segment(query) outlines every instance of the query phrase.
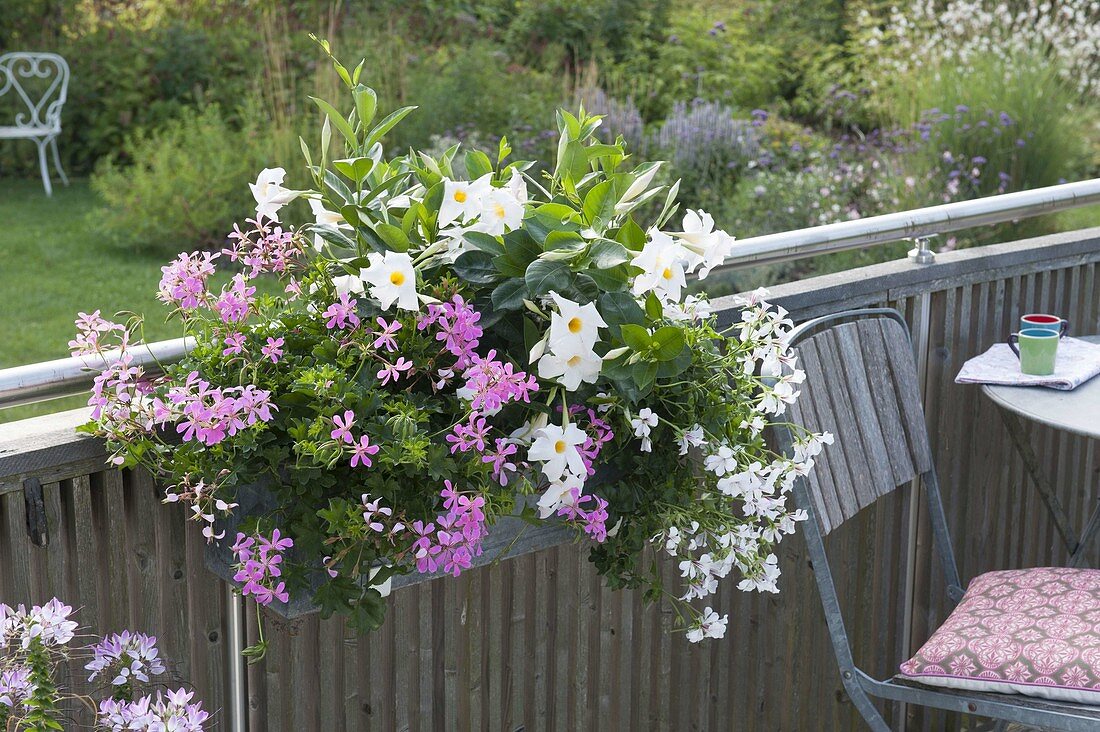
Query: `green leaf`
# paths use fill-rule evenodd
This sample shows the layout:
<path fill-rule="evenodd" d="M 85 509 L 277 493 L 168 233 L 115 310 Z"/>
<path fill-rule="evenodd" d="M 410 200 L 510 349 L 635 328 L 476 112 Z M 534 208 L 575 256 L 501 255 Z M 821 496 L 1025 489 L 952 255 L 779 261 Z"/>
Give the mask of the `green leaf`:
<path fill-rule="evenodd" d="M 655 293 L 651 292 L 647 294 L 645 301 L 645 310 L 650 319 L 656 321 L 660 320 L 663 316 L 663 305 Z"/>
<path fill-rule="evenodd" d="M 513 278 L 505 281 L 499 285 L 493 290 L 491 298 L 494 308 L 501 310 L 519 310 L 523 308 L 523 299 L 530 299 L 527 285 L 524 279 Z"/>
<path fill-rule="evenodd" d="M 635 251 L 639 251 L 643 248 L 646 241 L 646 235 L 643 229 L 630 217 L 619 229 L 615 236 L 616 241 L 620 242 L 629 249 Z"/>
<path fill-rule="evenodd" d="M 592 188 L 585 197 L 583 209 L 589 224 L 599 231 L 614 215 L 615 198 L 612 191 L 612 182 L 605 180 Z"/>
<path fill-rule="evenodd" d="M 382 138 L 406 116 L 418 107 L 412 106 L 408 106 L 399 109 L 389 115 L 377 126 L 372 130 L 364 145 L 364 149 L 369 151 L 376 143 L 380 142 Z"/>
<path fill-rule="evenodd" d="M 631 255 L 622 244 L 608 239 L 600 239 L 592 244 L 588 255 L 593 265 L 600 269 L 606 270 L 631 260 Z"/>
<path fill-rule="evenodd" d="M 529 264 L 524 277 L 532 297 L 538 297 L 547 293 L 552 290 L 561 290 L 570 286 L 572 279 L 572 273 L 568 266 L 563 263 L 539 259 Z"/>
<path fill-rule="evenodd" d="M 470 180 L 476 180 L 493 171 L 491 162 L 487 155 L 479 150 L 471 150 L 466 150 L 465 159 L 465 166 Z"/>
<path fill-rule="evenodd" d="M 586 270 L 586 274 L 592 278 L 598 285 L 601 290 L 610 293 L 619 293 L 627 289 L 629 276 L 628 265 L 623 264 L 606 270 L 594 269 L 590 269 Z"/>
<path fill-rule="evenodd" d="M 639 397 L 645 395 L 652 387 L 657 373 L 658 367 L 656 363 L 647 361 L 641 361 L 633 365 L 632 374 L 633 380 L 638 389 Z"/>
<path fill-rule="evenodd" d="M 349 123 L 332 105 L 325 101 L 316 97 L 310 97 L 310 99 L 315 103 L 338 130 L 347 140 L 350 145 L 354 148 L 359 144 L 354 130 Z"/>
<path fill-rule="evenodd" d="M 564 222 L 556 213 L 543 213 L 540 209 L 532 212 L 524 219 L 524 227 L 533 239 L 542 245 L 553 232 L 579 232 L 581 225 L 570 222 Z"/>
<path fill-rule="evenodd" d="M 363 129 L 367 129 L 374 118 L 377 106 L 377 97 L 375 91 L 370 88 L 360 84 L 353 91 L 353 96 L 359 121 L 363 125 Z M 358 75 L 359 69 L 358 67 L 355 74 Z"/>
<path fill-rule="evenodd" d="M 522 229 L 518 229 L 503 235 L 505 254 L 495 258 L 494 263 L 499 271 L 507 277 L 524 277 L 528 266 L 542 254 L 542 249 L 531 237 L 528 232 Z"/>
<path fill-rule="evenodd" d="M 597 308 L 604 320 L 610 325 L 618 326 L 624 324 L 630 324 L 641 325 L 645 323 L 645 313 L 631 294 L 624 292 L 606 292 L 598 297 Z"/>
<path fill-rule="evenodd" d="M 498 165 L 502 164 L 505 159 L 512 153 L 512 149 L 509 144 L 506 136 L 502 136 L 498 146 Z"/>
<path fill-rule="evenodd" d="M 454 261 L 453 268 L 456 274 L 462 279 L 474 284 L 490 284 L 499 280 L 500 276 L 489 254 L 479 251 L 470 251 L 462 254 Z"/>
<path fill-rule="evenodd" d="M 544 249 L 547 251 L 564 248 L 573 251 L 580 251 L 587 245 L 578 232 L 557 230 L 549 232 L 544 243 Z"/>
<path fill-rule="evenodd" d="M 395 251 L 400 252 L 407 251 L 410 245 L 410 241 L 408 237 L 402 229 L 391 224 L 383 223 L 378 223 L 375 227 L 375 231 L 388 247 Z"/>
<path fill-rule="evenodd" d="M 685 336 L 683 330 L 675 326 L 666 326 L 658 329 L 652 334 L 653 348 L 653 355 L 659 361 L 669 361 L 676 358 L 684 348 L 685 342 Z"/>
<path fill-rule="evenodd" d="M 648 352 L 653 346 L 653 339 L 650 335 L 645 327 L 630 323 L 624 323 L 621 327 L 621 338 L 626 345 L 639 352 Z"/>
<path fill-rule="evenodd" d="M 471 245 L 480 250 L 495 256 L 500 255 L 505 253 L 504 245 L 496 237 L 483 232 L 471 231 L 463 233 L 463 239 Z"/>
<path fill-rule="evenodd" d="M 583 177 L 588 170 L 588 159 L 583 145 L 578 140 L 569 140 L 560 150 L 555 174 L 558 179 L 576 181 Z"/>
<path fill-rule="evenodd" d="M 674 359 L 662 361 L 659 365 L 658 372 L 658 377 L 663 378 L 672 378 L 677 376 L 684 372 L 692 363 L 694 356 L 692 349 L 685 344 L 680 353 Z"/>
<path fill-rule="evenodd" d="M 371 158 L 365 157 L 359 157 L 332 161 L 337 171 L 356 183 L 361 183 L 369 174 L 373 166 L 374 162 Z"/>

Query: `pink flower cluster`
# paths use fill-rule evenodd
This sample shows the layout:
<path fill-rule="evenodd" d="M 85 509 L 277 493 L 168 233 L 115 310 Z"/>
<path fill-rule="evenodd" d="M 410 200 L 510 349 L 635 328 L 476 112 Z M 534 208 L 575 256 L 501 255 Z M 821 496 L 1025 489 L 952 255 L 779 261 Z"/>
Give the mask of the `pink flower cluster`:
<path fill-rule="evenodd" d="M 601 497 L 588 494 L 581 494 L 579 489 L 573 487 L 568 497 L 564 498 L 562 507 L 558 509 L 557 514 L 570 522 L 581 525 L 583 529 L 594 541 L 601 543 L 606 539 L 607 535 L 606 521 L 608 517 L 607 508 L 608 502 Z M 583 508 L 585 503 L 595 502 L 595 507 L 590 509 Z"/>
<path fill-rule="evenodd" d="M 197 371 L 191 371 L 183 385 L 169 389 L 167 404 L 159 399 L 154 399 L 154 418 L 159 424 L 181 419 L 176 431 L 183 435 L 184 442 L 194 440 L 208 446 L 213 445 L 249 426 L 270 421 L 277 408 L 270 400 L 270 391 L 261 389 L 251 384 L 240 387 L 216 388 L 205 380 L 201 379 Z"/>
<path fill-rule="evenodd" d="M 234 581 L 242 583 L 242 595 L 247 596 L 251 595 L 258 604 L 267 606 L 275 599 L 285 603 L 290 599 L 283 582 L 277 579 L 282 576 L 280 566 L 285 551 L 293 546 L 293 540 L 288 537 L 282 537 L 278 529 L 274 529 L 270 539 L 259 534 L 251 537 L 239 532 L 232 549 L 236 559 Z"/>
<path fill-rule="evenodd" d="M 198 702 L 192 703 L 193 693 L 181 688 L 175 691 L 157 692 L 156 698 L 147 695 L 135 701 L 118 700 L 110 698 L 101 701 L 98 710 L 95 729 L 116 732 L 130 731 L 159 732 L 170 730 L 174 732 L 202 732 L 209 715 Z"/>
<path fill-rule="evenodd" d="M 78 356 L 102 353 L 107 347 L 100 341 L 104 336 L 112 332 L 120 332 L 121 343 L 115 347 L 125 349 L 129 334 L 125 326 L 107 320 L 102 317 L 99 310 L 95 310 L 91 315 L 80 311 L 75 322 L 78 332 L 75 339 L 69 341 L 68 345 L 73 356 Z"/>
<path fill-rule="evenodd" d="M 264 272 L 280 274 L 287 272 L 301 252 L 300 240 L 290 231 L 284 231 L 278 222 L 269 221 L 261 215 L 254 220 L 249 218 L 246 223 L 253 225 L 253 229 L 245 232 L 235 223 L 233 232 L 228 235 L 235 243 L 231 249 L 224 249 L 223 253 L 233 262 L 240 262 L 249 268 L 248 277 L 253 278 Z"/>
<path fill-rule="evenodd" d="M 614 433 L 609 423 L 600 417 L 595 410 L 578 405 L 570 406 L 570 415 L 576 420 L 577 415 L 587 411 L 588 423 L 585 427 L 585 431 L 588 436 L 586 440 L 578 449 L 584 463 L 588 476 L 595 474 L 594 465 L 604 445 L 614 439 Z"/>
<path fill-rule="evenodd" d="M 171 263 L 161 268 L 163 275 L 159 285 L 158 298 L 163 302 L 176 306 L 185 311 L 193 310 L 203 305 L 207 298 L 207 280 L 215 271 L 214 260 L 220 255 L 207 252 L 182 253 Z"/>
<path fill-rule="evenodd" d="M 329 305 L 327 309 L 321 314 L 326 320 L 326 327 L 331 330 L 336 329 L 343 329 L 349 327 L 353 329 L 359 326 L 360 320 L 356 312 L 357 300 L 349 297 L 348 293 L 343 292 L 339 294 L 338 301 Z"/>
<path fill-rule="evenodd" d="M 363 433 L 357 440 L 352 434 L 351 429 L 355 423 L 355 413 L 351 410 L 346 410 L 343 415 L 334 415 L 332 419 L 334 427 L 330 434 L 331 438 L 339 442 L 348 444 L 352 446 L 351 466 L 371 467 L 373 463 L 371 457 L 379 452 L 379 446 L 371 444 L 369 436 Z"/>
<path fill-rule="evenodd" d="M 419 319 L 417 326 L 418 330 L 424 330 L 433 325 L 437 330 L 436 339 L 444 343 L 445 349 L 457 359 L 454 368 L 460 371 L 468 367 L 476 355 L 475 350 L 484 331 L 477 324 L 482 315 L 464 302 L 462 296 L 455 294 L 451 301 L 438 304 L 430 304 L 427 309 L 427 314 Z"/>
<path fill-rule="evenodd" d="M 536 377 L 515 369 L 512 363 L 504 363 L 496 359 L 496 351 L 491 349 L 485 358 L 473 353 L 469 356 L 470 366 L 461 374 L 466 381 L 460 392 L 461 397 L 469 398 L 473 411 L 493 414 L 509 401 L 530 402 L 530 394 L 539 391 Z"/>
<path fill-rule="evenodd" d="M 447 479 L 441 493 L 446 513 L 438 516 L 434 523 L 414 522 L 411 529 L 418 537 L 411 547 L 415 554 L 417 570 L 421 573 L 434 573 L 440 569 L 456 577 L 472 566 L 472 559 L 482 553 L 482 541 L 487 534 L 486 519 L 484 512 L 485 498 L 479 495 L 470 495 L 458 492 Z"/>
<path fill-rule="evenodd" d="M 256 287 L 248 285 L 248 279 L 241 274 L 237 274 L 233 278 L 231 284 L 221 292 L 213 307 L 218 313 L 222 321 L 226 323 L 237 323 L 244 320 L 253 309 Z"/>

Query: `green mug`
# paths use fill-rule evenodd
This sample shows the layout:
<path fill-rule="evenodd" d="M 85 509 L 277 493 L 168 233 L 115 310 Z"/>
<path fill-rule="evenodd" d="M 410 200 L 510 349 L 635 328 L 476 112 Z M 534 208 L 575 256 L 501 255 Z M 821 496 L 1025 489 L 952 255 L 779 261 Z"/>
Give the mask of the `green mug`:
<path fill-rule="evenodd" d="M 1028 375 L 1044 376 L 1053 374 L 1055 370 L 1056 355 L 1060 334 L 1057 330 L 1052 330 L 1037 328 L 1028 328 L 1010 335 L 1008 345 L 1020 360 L 1021 372 Z"/>

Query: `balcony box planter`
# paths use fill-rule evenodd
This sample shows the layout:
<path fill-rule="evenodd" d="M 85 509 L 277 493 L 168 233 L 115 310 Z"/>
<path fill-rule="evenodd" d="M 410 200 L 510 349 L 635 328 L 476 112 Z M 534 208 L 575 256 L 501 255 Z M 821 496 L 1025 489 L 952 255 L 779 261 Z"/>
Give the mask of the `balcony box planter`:
<path fill-rule="evenodd" d="M 689 640 L 722 636 L 727 619 L 691 601 L 712 596 L 722 578 L 737 577 L 740 589 L 776 591 L 778 574 L 774 546 L 804 518 L 785 499 L 828 438 L 796 430 L 795 459 L 773 453 L 762 438 L 768 422 L 787 422 L 802 378 L 785 340 L 793 324 L 757 292 L 736 302 L 743 319 L 730 330 L 716 322 L 706 298 L 688 294 L 686 277 L 704 278 L 730 254 L 735 242 L 703 211 L 678 212 L 677 185 L 658 185 L 659 163 L 636 164 L 622 142 L 599 139 L 600 117 L 559 111 L 557 155 L 542 165 L 515 160 L 505 139 L 491 155 L 479 150 L 385 156 L 384 137 L 411 109 L 401 109 L 375 124 L 376 95 L 358 81 L 359 72 L 333 61 L 352 98 L 344 111 L 317 99 L 326 119 L 316 148 L 303 142 L 306 169 L 296 178 L 280 168 L 262 170 L 252 188 L 257 214 L 233 231 L 225 251 L 184 253 L 164 269 L 158 297 L 175 310 L 195 348 L 158 376 L 134 366 L 128 350 L 138 341 L 131 328 L 82 313 L 74 351 L 102 356 L 114 336 L 123 350 L 95 380 L 92 431 L 108 438 L 114 464 L 146 466 L 167 485 L 167 500 L 183 503 L 213 542 L 206 561 L 219 576 L 232 581 L 236 544 L 243 578 L 241 592 L 296 618 L 320 605 L 349 615 L 349 626 L 365 633 L 383 623 L 386 602 L 359 583 L 372 566 L 400 565 L 393 587 L 464 569 L 574 537 L 590 543 L 594 567 L 615 587 L 639 588 L 648 600 L 671 596 Z M 316 222 L 294 229 L 277 218 L 286 203 L 305 198 Z M 544 522 L 528 529 L 513 513 L 516 493 L 532 494 Z M 666 590 L 656 567 L 661 556 L 671 557 L 682 571 L 683 587 Z M 286 577 L 310 571 L 307 591 L 287 595 Z M 279 486 L 241 488 L 238 482 L 281 472 Z M 249 515 L 249 535 L 237 543 L 237 529 Z M 228 267 L 229 283 L 212 276 Z"/>
<path fill-rule="evenodd" d="M 575 533 L 559 522 L 547 521 L 533 524 L 516 516 L 506 516 L 498 519 L 482 544 L 483 553 L 473 559 L 472 567 L 480 567 L 496 561 L 512 558 L 569 541 Z M 229 516 L 216 521 L 214 526 L 217 533 L 225 532 L 225 536 L 208 543 L 205 548 L 205 565 L 207 569 L 228 583 L 236 585 L 233 553 L 231 549 L 240 526 L 248 517 L 265 515 L 277 507 L 274 495 L 261 484 L 250 484 L 237 487 L 238 508 Z M 310 590 L 291 593 L 289 602 L 274 601 L 267 606 L 268 610 L 285 620 L 295 620 L 321 610 L 313 601 L 313 593 L 327 578 L 321 567 L 309 574 Z M 393 576 L 390 584 L 391 590 L 449 576 L 441 570 L 430 574 L 422 574 L 415 571 Z M 287 559 L 291 561 L 305 561 L 305 557 L 298 557 L 292 548 Z"/>

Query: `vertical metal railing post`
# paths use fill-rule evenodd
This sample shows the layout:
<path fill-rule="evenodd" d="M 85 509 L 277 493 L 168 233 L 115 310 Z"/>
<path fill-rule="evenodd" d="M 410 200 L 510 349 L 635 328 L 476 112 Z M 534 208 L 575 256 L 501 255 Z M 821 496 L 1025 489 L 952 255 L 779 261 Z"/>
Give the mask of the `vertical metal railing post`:
<path fill-rule="evenodd" d="M 243 654 L 245 647 L 245 610 L 243 598 L 226 582 L 228 616 L 228 637 L 229 689 L 228 712 L 230 732 L 248 732 L 245 658 Z"/>

